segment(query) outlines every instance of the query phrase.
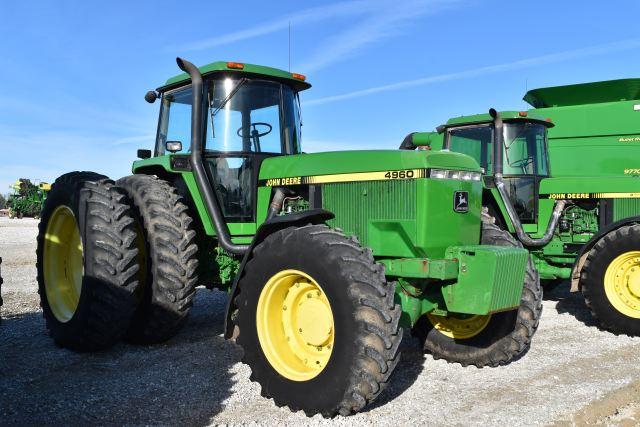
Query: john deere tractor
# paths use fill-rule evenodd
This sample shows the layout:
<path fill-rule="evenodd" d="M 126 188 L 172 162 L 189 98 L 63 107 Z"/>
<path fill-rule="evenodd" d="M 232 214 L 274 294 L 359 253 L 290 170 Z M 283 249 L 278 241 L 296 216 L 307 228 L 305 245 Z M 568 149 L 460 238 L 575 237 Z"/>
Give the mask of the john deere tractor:
<path fill-rule="evenodd" d="M 9 197 L 7 203 L 10 218 L 34 217 L 38 218 L 42 209 L 45 200 L 50 187 L 48 183 L 33 184 L 31 180 L 23 178 L 16 181 L 11 187 L 13 192 Z"/>
<path fill-rule="evenodd" d="M 639 153 L 634 141 L 640 134 L 637 115 L 640 109 L 639 79 L 630 79 L 538 89 L 528 92 L 525 99 L 538 108 L 530 111 L 514 111 L 458 117 L 450 120 L 436 132 L 410 134 L 406 140 L 404 146 L 447 150 L 472 155 L 485 170 L 483 204 L 500 229 L 508 230 L 531 251 L 537 269 L 546 286 L 552 287 L 567 279 L 571 279 L 572 291 L 582 291 L 587 304 L 602 327 L 617 333 L 640 336 L 640 185 L 640 170 L 635 162 Z"/>
<path fill-rule="evenodd" d="M 276 404 L 323 416 L 347 415 L 362 409 L 384 390 L 398 362 L 403 327 L 411 327 L 434 357 L 466 365 L 499 366 L 523 355 L 529 347 L 541 314 L 541 293 L 538 275 L 526 250 L 508 232 L 500 230 L 482 210 L 482 169 L 471 156 L 450 152 L 402 151 L 352 151 L 303 154 L 301 143 L 301 119 L 298 94 L 310 87 L 304 76 L 262 66 L 220 61 L 199 68 L 178 58 L 182 73 L 145 97 L 148 102 L 161 101 L 155 149 L 140 150 L 131 175 L 115 182 L 92 172 L 72 172 L 57 179 L 45 204 L 38 241 L 38 279 L 43 310 L 51 335 L 59 345 L 81 351 L 104 349 L 122 338 L 134 343 L 158 343 L 174 335 L 187 318 L 197 285 L 219 288 L 229 293 L 224 332 L 244 349 L 243 361 L 251 367 L 251 377 Z"/>

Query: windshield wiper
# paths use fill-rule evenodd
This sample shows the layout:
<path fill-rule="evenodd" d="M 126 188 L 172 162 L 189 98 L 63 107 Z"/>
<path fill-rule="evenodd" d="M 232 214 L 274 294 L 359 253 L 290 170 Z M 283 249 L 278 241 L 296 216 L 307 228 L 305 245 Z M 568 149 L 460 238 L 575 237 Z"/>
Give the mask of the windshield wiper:
<path fill-rule="evenodd" d="M 529 130 L 527 124 L 525 124 L 519 127 L 517 134 L 512 138 L 511 138 L 510 142 L 506 142 L 506 137 L 504 141 L 506 150 L 507 149 L 509 149 L 514 142 L 521 137 Z M 505 129 L 507 129 L 506 126 Z"/>
<path fill-rule="evenodd" d="M 232 90 L 222 101 L 219 107 L 214 110 L 213 105 L 215 101 L 215 89 L 210 92 L 211 96 L 209 100 L 210 117 L 211 125 L 211 129 L 212 139 L 215 139 L 215 135 L 214 118 L 218 112 L 222 109 L 248 79 L 242 78 Z"/>
<path fill-rule="evenodd" d="M 246 83 L 248 79 L 246 78 L 242 78 L 238 83 L 226 97 L 224 98 L 219 107 L 218 107 L 211 113 L 213 118 L 219 111 L 220 111 L 237 92 L 244 83 Z M 210 106 L 213 107 L 213 105 Z M 212 101 L 213 103 L 213 98 Z"/>

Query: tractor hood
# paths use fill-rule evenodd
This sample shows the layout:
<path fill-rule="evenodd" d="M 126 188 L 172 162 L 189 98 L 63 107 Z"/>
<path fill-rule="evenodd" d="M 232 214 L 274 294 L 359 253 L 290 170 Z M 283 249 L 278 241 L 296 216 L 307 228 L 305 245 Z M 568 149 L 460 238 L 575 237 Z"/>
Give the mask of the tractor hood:
<path fill-rule="evenodd" d="M 433 168 L 472 171 L 481 172 L 480 167 L 473 158 L 464 154 L 442 151 L 435 151 L 419 150 L 415 151 L 401 150 L 362 150 L 360 151 L 345 151 L 327 152 L 275 157 L 264 160 L 260 169 L 259 177 L 260 181 L 275 178 L 302 177 L 320 175 L 326 175 L 407 170 L 423 170 Z"/>

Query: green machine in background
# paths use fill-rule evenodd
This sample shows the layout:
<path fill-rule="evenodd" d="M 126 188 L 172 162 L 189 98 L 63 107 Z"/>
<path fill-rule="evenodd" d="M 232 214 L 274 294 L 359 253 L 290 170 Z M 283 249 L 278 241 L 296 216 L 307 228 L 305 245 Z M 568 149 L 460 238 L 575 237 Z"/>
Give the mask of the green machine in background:
<path fill-rule="evenodd" d="M 571 279 L 572 291 L 582 291 L 588 305 L 603 327 L 618 333 L 640 335 L 640 144 L 640 79 L 629 79 L 529 90 L 524 99 L 536 108 L 528 111 L 505 112 L 493 117 L 488 114 L 458 117 L 450 120 L 436 132 L 413 134 L 408 140 L 435 150 L 443 148 L 468 154 L 475 158 L 485 170 L 485 192 L 483 204 L 499 226 L 510 231 L 531 251 L 541 278 L 550 285 L 559 284 L 565 279 Z M 503 187 L 496 185 L 493 160 L 496 155 L 494 144 L 500 144 L 503 169 L 500 179 Z M 500 136 L 495 133 L 497 120 L 503 129 Z"/>
<path fill-rule="evenodd" d="M 10 188 L 14 191 L 9 197 L 7 201 L 7 206 L 9 210 L 9 218 L 33 217 L 38 218 L 42 209 L 44 202 L 51 187 L 48 183 L 43 182 L 35 185 L 31 180 L 22 178 L 14 183 Z"/>
<path fill-rule="evenodd" d="M 412 327 L 432 355 L 465 365 L 500 366 L 524 355 L 537 328 L 542 308 L 539 279 L 529 255 L 509 233 L 481 219 L 483 185 L 480 165 L 470 156 L 461 153 L 394 150 L 302 153 L 299 93 L 310 87 L 303 76 L 263 66 L 219 61 L 200 68 L 178 58 L 179 67 L 185 71 L 145 97 L 150 102 L 161 101 L 155 150 L 140 150 L 131 175 L 114 182 L 91 172 L 75 172 L 58 177 L 45 204 L 38 242 L 38 272 L 44 315 L 53 338 L 64 347 L 84 351 L 107 347 L 123 337 L 134 343 L 160 342 L 173 336 L 185 321 L 198 283 L 230 292 L 224 336 L 235 337 L 264 395 L 291 409 L 330 416 L 355 413 L 375 399 L 386 386 L 398 362 L 402 327 Z"/>

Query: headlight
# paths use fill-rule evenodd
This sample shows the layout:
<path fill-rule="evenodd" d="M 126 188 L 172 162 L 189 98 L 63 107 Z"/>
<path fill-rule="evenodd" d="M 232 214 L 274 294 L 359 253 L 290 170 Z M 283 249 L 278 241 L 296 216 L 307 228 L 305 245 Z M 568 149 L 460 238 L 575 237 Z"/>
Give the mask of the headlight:
<path fill-rule="evenodd" d="M 452 179 L 464 181 L 480 181 L 483 175 L 479 172 L 465 171 L 456 170 L 434 169 L 430 169 L 430 178 L 437 179 Z"/>

